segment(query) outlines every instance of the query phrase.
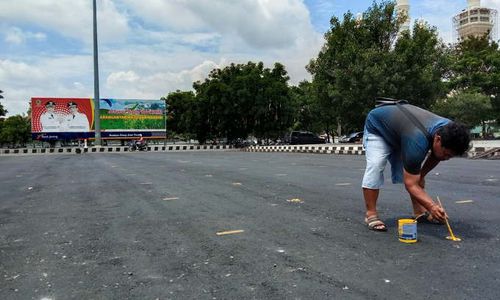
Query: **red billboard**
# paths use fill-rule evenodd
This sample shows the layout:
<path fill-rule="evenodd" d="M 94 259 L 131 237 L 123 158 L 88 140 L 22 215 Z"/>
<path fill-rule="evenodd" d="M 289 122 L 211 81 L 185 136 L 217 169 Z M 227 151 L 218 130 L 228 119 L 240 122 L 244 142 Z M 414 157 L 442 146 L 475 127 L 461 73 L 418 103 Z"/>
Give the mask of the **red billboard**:
<path fill-rule="evenodd" d="M 93 108 L 93 101 L 89 98 L 32 98 L 31 106 L 32 126 L 32 133 L 41 133 L 86 132 L 93 130 L 94 119 Z"/>

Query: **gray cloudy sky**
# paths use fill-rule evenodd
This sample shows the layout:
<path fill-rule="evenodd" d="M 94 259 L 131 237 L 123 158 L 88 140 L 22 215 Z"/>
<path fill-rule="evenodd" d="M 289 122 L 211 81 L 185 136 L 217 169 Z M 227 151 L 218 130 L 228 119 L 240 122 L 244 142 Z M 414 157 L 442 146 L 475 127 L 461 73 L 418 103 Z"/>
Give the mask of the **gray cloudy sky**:
<path fill-rule="evenodd" d="M 371 4 L 372 0 L 126 0 L 98 0 L 101 98 L 120 98 L 157 99 L 172 91 L 190 89 L 194 81 L 204 79 L 212 68 L 223 67 L 232 62 L 262 61 L 270 68 L 274 62 L 284 63 L 291 77 L 291 85 L 310 78 L 304 67 L 318 52 L 323 43 L 323 35 L 329 26 L 329 20 L 332 15 L 341 16 L 349 10 L 356 13 L 365 11 Z M 93 97 L 92 28 L 92 0 L 0 0 L 0 87 L 4 92 L 5 99 L 2 103 L 10 115 L 27 112 L 29 99 L 34 96 L 67 97 Z M 439 29 L 442 38 L 446 41 L 451 41 L 451 17 L 466 6 L 466 0 L 410 0 L 412 18 L 423 18 Z M 485 6 L 500 8 L 500 0 L 482 0 Z"/>

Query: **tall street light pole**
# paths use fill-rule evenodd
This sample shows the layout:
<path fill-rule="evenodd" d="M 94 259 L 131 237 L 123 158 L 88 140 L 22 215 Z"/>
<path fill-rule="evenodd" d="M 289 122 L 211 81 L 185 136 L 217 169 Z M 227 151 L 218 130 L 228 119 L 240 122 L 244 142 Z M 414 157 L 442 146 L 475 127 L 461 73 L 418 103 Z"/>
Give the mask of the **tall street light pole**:
<path fill-rule="evenodd" d="M 100 119 L 100 107 L 99 84 L 98 59 L 98 53 L 97 30 L 97 19 L 96 4 L 96 0 L 93 0 L 93 40 L 94 72 L 94 113 L 95 135 L 95 143 L 97 146 L 101 146 L 101 140 Z"/>

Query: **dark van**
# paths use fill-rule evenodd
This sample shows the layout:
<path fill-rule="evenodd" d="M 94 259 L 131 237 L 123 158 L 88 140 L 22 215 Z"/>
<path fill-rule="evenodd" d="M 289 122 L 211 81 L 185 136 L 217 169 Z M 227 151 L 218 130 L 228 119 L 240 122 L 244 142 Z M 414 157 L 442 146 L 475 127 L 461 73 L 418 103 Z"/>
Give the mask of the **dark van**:
<path fill-rule="evenodd" d="M 302 131 L 292 131 L 290 134 L 285 137 L 285 143 L 292 145 L 303 144 L 323 144 L 325 143 L 325 139 L 319 137 L 313 133 L 312 132 Z"/>

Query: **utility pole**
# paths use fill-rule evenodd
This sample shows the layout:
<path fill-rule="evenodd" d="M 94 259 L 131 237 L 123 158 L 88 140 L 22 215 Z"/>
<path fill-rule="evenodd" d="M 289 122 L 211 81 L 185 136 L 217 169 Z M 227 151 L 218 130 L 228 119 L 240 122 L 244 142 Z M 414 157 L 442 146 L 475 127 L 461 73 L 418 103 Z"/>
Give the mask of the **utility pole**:
<path fill-rule="evenodd" d="M 101 141 L 100 118 L 100 105 L 99 86 L 99 82 L 98 59 L 98 53 L 97 30 L 97 19 L 96 4 L 96 0 L 93 0 L 93 40 L 94 72 L 94 107 L 95 141 L 95 145 L 101 146 Z"/>

